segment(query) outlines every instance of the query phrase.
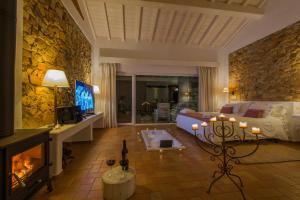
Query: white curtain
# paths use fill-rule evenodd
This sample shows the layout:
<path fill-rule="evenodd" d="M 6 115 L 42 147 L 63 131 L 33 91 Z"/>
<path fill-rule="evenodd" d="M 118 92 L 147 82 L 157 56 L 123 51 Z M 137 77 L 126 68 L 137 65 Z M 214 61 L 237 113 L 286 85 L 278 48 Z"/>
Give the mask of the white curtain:
<path fill-rule="evenodd" d="M 216 97 L 217 69 L 214 67 L 199 67 L 198 74 L 199 80 L 198 82 L 199 86 L 199 90 L 198 95 L 199 93 L 198 102 L 198 110 L 201 112 L 212 112 L 216 110 Z"/>
<path fill-rule="evenodd" d="M 94 75 L 94 84 L 98 85 L 100 89 L 100 93 L 99 94 L 95 94 L 95 104 L 96 112 L 103 112 L 103 127 L 106 128 L 116 127 L 117 126 L 116 105 L 116 75 L 117 65 L 119 64 L 113 63 L 101 63 L 99 67 L 99 69 L 96 69 Z"/>

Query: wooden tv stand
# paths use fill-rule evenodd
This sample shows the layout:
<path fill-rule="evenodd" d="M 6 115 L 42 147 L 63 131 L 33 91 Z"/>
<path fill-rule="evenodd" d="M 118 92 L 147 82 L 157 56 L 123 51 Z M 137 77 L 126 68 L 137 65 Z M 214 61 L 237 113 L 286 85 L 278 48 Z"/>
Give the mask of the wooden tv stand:
<path fill-rule="evenodd" d="M 97 113 L 95 114 L 87 117 L 80 122 L 75 124 L 66 124 L 61 126 L 60 128 L 51 130 L 50 132 L 50 136 L 52 140 L 50 143 L 50 163 L 52 163 L 52 166 L 50 168 L 50 176 L 55 176 L 59 175 L 62 171 L 63 142 L 66 141 L 72 142 L 85 141 L 92 141 L 93 139 L 93 128 L 100 128 L 102 123 L 103 117 L 103 113 Z"/>

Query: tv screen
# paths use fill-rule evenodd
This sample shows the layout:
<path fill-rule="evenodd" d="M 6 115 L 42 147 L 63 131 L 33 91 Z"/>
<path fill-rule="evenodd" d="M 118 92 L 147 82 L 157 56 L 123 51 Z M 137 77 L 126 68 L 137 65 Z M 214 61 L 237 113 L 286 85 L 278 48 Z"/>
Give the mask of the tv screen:
<path fill-rule="evenodd" d="M 93 87 L 80 81 L 76 80 L 75 85 L 75 90 L 76 106 L 80 106 L 81 112 L 84 113 L 94 113 L 94 100 Z"/>

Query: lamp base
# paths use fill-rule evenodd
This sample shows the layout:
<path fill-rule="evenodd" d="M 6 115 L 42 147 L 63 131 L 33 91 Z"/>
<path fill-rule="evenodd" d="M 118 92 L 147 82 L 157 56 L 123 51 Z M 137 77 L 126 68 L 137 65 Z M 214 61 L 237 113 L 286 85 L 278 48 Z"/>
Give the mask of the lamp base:
<path fill-rule="evenodd" d="M 56 124 L 53 129 L 60 129 L 62 127 L 61 124 Z"/>
<path fill-rule="evenodd" d="M 46 128 L 52 128 L 53 130 L 58 129 L 59 129 L 63 126 L 60 124 L 50 124 L 46 126 L 48 127 Z"/>

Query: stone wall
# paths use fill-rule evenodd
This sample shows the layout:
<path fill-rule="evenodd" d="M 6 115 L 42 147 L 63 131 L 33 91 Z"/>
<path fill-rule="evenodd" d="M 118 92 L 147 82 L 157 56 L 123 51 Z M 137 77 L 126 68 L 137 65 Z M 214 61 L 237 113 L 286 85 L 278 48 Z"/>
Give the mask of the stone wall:
<path fill-rule="evenodd" d="M 59 0 L 24 0 L 23 51 L 23 64 L 22 71 L 23 75 L 22 86 L 22 122 L 24 128 L 33 128 L 52 123 L 53 119 L 54 106 L 53 90 L 49 88 L 43 87 L 41 85 L 44 75 L 48 69 L 57 69 L 64 70 L 70 84 L 70 88 L 60 88 L 58 98 L 58 106 L 72 104 L 74 100 L 74 86 L 75 80 L 80 80 L 90 84 L 91 80 L 91 46 L 77 25 Z"/>
<path fill-rule="evenodd" d="M 287 101 L 300 101 L 300 20 L 298 22 L 270 35 L 230 54 L 229 59 L 229 86 L 231 91 L 235 91 L 235 96 L 239 100 L 254 100 Z"/>

